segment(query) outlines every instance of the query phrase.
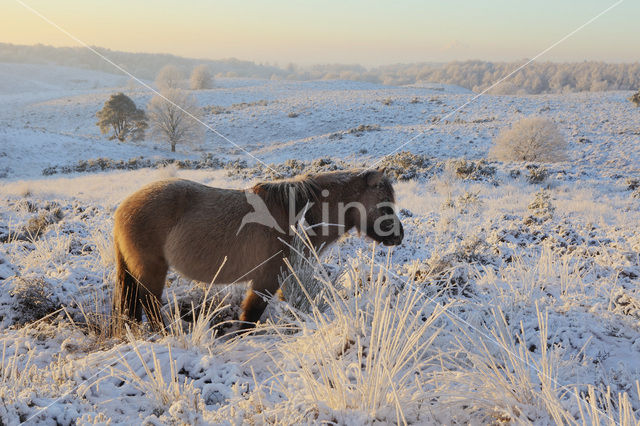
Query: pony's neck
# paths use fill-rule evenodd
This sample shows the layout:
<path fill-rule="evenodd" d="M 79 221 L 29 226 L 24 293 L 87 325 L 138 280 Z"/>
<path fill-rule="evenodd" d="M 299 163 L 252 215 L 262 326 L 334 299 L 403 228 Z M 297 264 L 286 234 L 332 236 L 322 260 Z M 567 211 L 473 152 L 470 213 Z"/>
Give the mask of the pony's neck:
<path fill-rule="evenodd" d="M 343 221 L 340 220 L 339 213 L 340 204 L 347 205 L 352 202 L 358 201 L 358 194 L 349 185 L 345 185 L 344 182 L 328 182 L 319 185 L 320 189 L 318 198 L 309 209 L 307 217 L 309 225 L 311 225 L 315 235 L 309 235 L 314 246 L 318 247 L 323 244 L 326 246 L 338 239 L 340 236 L 354 228 L 356 224 L 352 221 L 350 215 L 345 216 Z"/>

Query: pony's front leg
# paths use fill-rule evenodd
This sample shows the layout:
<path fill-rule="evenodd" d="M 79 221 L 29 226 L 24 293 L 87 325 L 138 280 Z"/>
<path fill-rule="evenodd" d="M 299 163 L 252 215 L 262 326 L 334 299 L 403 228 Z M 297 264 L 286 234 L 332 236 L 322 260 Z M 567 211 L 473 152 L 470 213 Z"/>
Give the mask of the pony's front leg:
<path fill-rule="evenodd" d="M 268 299 L 275 294 L 279 287 L 277 279 L 277 275 L 276 275 L 269 279 L 256 279 L 252 280 L 251 288 L 248 290 L 244 300 L 242 303 L 242 313 L 240 317 L 241 325 L 241 329 L 246 329 L 253 328 L 262 315 L 268 303 Z"/>

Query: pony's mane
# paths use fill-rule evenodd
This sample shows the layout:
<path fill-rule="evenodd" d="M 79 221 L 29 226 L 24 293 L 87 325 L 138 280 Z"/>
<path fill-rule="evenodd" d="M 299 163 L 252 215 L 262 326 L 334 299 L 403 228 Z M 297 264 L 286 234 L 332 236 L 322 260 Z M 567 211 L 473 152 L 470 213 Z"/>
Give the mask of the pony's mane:
<path fill-rule="evenodd" d="M 277 206 L 288 210 L 291 200 L 291 196 L 294 196 L 296 209 L 302 209 L 309 202 L 318 201 L 321 188 L 313 177 L 309 175 L 297 177 L 291 179 L 268 182 L 262 182 L 255 185 L 251 190 L 260 196 L 268 206 Z"/>

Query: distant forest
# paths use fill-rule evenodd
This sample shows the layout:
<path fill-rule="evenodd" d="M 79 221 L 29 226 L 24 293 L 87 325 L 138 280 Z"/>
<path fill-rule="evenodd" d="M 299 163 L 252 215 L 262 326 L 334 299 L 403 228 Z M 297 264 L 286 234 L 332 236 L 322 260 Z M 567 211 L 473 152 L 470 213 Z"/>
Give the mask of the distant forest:
<path fill-rule="evenodd" d="M 215 60 L 187 58 L 169 54 L 131 53 L 95 47 L 97 51 L 138 77 L 152 80 L 163 65 L 172 64 L 182 69 L 188 74 L 197 65 L 206 64 L 217 77 L 238 77 L 295 80 L 316 80 L 339 79 L 393 85 L 405 85 L 425 83 L 453 84 L 478 92 L 483 91 L 522 65 L 527 61 L 514 62 L 458 61 L 445 64 L 429 63 L 387 65 L 368 69 L 359 65 L 328 64 L 305 67 L 290 64 L 284 67 L 266 63 L 262 64 L 236 59 Z M 585 62 L 575 63 L 533 62 L 488 92 L 495 94 L 529 94 L 616 90 L 638 90 L 640 86 L 640 63 L 624 64 Z M 0 62 L 55 64 L 119 74 L 118 70 L 86 48 L 78 47 L 55 47 L 42 45 L 26 46 L 0 43 Z"/>

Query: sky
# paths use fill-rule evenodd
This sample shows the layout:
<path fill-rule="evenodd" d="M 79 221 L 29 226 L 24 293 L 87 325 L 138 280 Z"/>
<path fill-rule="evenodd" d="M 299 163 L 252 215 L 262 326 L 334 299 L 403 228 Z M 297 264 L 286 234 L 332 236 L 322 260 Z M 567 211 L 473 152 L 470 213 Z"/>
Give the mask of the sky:
<path fill-rule="evenodd" d="M 357 0 L 296 1 L 290 0 L 186 0 L 181 2 L 161 0 L 0 0 L 0 42 L 62 46 L 80 45 L 22 5 L 28 5 L 87 44 L 132 52 L 172 53 L 181 56 L 214 59 L 235 58 L 275 64 L 357 63 L 368 66 L 398 63 L 427 62 L 474 59 L 508 61 L 532 58 L 619 0 L 399 0 L 395 1 Z M 544 55 L 539 60 L 562 61 L 601 60 L 611 62 L 640 62 L 639 0 L 623 0 L 620 4 Z"/>

